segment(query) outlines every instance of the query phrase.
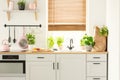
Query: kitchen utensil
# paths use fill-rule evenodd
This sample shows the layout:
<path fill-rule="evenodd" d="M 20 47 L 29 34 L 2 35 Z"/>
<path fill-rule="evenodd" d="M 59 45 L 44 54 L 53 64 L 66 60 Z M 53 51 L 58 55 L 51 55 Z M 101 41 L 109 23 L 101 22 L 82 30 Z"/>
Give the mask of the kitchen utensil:
<path fill-rule="evenodd" d="M 28 48 L 28 44 L 27 39 L 25 35 L 25 30 L 23 26 L 23 34 L 21 38 L 20 38 L 18 43 L 21 48 L 23 49 L 27 49 Z"/>
<path fill-rule="evenodd" d="M 3 40 L 2 43 L 2 51 L 10 51 L 8 40 Z"/>
<path fill-rule="evenodd" d="M 14 36 L 13 43 L 16 43 L 15 32 L 15 25 L 14 27 Z"/>
<path fill-rule="evenodd" d="M 11 40 L 10 31 L 10 27 L 9 25 L 9 29 L 8 36 L 9 34 L 8 41 L 10 44 Z"/>

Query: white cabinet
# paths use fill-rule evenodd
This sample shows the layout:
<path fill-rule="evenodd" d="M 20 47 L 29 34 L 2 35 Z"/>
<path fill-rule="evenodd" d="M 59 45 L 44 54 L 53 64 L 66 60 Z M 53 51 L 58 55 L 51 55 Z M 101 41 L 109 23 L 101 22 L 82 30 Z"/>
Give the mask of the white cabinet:
<path fill-rule="evenodd" d="M 28 54 L 26 57 L 26 80 L 107 80 L 107 54 Z"/>
<path fill-rule="evenodd" d="M 86 80 L 86 55 L 84 54 L 48 54 L 50 55 L 46 54 L 41 54 L 37 55 L 37 54 L 32 55 L 34 54 L 30 54 L 26 56 L 27 61 L 26 64 L 27 64 L 26 67 L 26 80 Z"/>
<path fill-rule="evenodd" d="M 56 57 L 57 61 L 56 59 L 57 65 L 57 80 L 86 80 L 86 55 L 84 54 L 60 54 L 56 56 L 57 58 Z"/>
<path fill-rule="evenodd" d="M 88 62 L 87 65 L 87 76 L 106 76 L 106 62 Z"/>
<path fill-rule="evenodd" d="M 107 80 L 107 54 L 87 54 L 87 80 Z"/>
<path fill-rule="evenodd" d="M 26 56 L 27 60 L 26 65 L 26 80 L 55 80 L 55 71 L 54 67 L 55 55 L 51 55 L 45 54 L 46 55 L 41 54 L 43 55 L 39 55 L 35 54 L 37 55 L 28 55 Z"/>

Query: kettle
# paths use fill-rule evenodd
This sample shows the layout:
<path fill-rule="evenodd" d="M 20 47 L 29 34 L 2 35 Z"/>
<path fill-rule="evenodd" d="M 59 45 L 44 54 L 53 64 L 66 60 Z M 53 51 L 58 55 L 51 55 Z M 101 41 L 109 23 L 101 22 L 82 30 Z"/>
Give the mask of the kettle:
<path fill-rule="evenodd" d="M 10 49 L 9 44 L 7 40 L 3 40 L 2 43 L 2 51 L 10 51 Z"/>

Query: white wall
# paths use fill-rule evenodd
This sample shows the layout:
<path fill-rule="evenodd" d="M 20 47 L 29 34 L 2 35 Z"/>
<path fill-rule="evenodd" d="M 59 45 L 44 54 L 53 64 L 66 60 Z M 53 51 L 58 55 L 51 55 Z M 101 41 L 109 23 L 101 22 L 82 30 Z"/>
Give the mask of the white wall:
<path fill-rule="evenodd" d="M 119 66 L 120 62 L 120 27 L 119 29 L 120 25 L 120 5 L 119 7 L 120 3 L 120 0 L 107 0 L 107 24 L 109 28 L 109 40 L 108 44 L 109 58 L 109 80 L 120 80 L 120 72 L 119 68 L 120 70 L 120 64 Z"/>
<path fill-rule="evenodd" d="M 86 14 L 87 18 L 86 16 L 87 29 L 87 33 L 90 33 L 88 34 L 94 35 L 94 28 L 97 24 L 99 26 L 106 25 L 106 0 L 87 0 L 86 5 L 87 3 L 87 9 Z"/>
<path fill-rule="evenodd" d="M 38 19 L 39 20 L 35 21 L 34 13 L 33 12 L 29 13 L 31 12 L 19 12 L 11 13 L 11 19 L 9 22 L 7 19 L 6 13 L 2 10 L 6 10 L 8 9 L 6 0 L 0 0 L 0 45 L 2 41 L 2 40 L 7 39 L 8 39 L 8 28 L 4 28 L 4 26 L 2 25 L 7 24 L 20 24 L 24 25 L 25 23 L 26 25 L 33 24 L 31 25 L 36 24 L 42 24 L 42 28 L 26 28 L 28 32 L 29 32 L 33 31 L 36 35 L 37 39 L 36 37 L 36 47 L 41 47 L 45 48 L 46 46 L 46 38 L 47 30 L 46 32 L 47 28 L 47 5 L 46 6 L 47 0 L 38 0 L 38 4 L 37 2 L 38 6 L 37 8 L 38 10 Z M 15 28 L 17 29 L 16 33 L 17 31 L 16 37 L 17 35 L 17 39 L 19 39 L 22 35 L 22 28 Z M 14 1 L 14 9 L 17 9 L 17 1 L 19 0 L 11 0 Z M 35 0 L 25 0 L 27 1 L 26 4 L 26 9 L 28 9 L 28 3 L 33 1 Z M 13 28 L 11 34 L 13 40 Z"/>

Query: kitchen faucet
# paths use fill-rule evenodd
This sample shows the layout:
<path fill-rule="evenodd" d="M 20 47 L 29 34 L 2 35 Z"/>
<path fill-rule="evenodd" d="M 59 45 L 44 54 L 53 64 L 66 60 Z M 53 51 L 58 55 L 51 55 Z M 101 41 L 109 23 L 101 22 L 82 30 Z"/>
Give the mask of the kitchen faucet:
<path fill-rule="evenodd" d="M 74 48 L 73 43 L 73 39 L 70 39 L 70 46 L 67 46 L 68 49 L 71 50 Z"/>

